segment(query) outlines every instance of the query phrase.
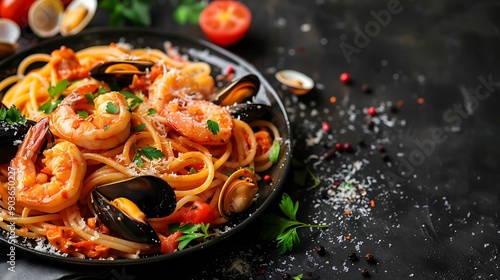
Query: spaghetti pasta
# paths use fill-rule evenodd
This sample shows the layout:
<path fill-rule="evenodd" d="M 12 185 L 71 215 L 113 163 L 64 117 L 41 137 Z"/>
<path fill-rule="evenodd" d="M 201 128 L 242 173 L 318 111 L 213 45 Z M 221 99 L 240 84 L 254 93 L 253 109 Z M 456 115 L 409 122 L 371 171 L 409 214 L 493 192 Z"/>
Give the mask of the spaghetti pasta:
<path fill-rule="evenodd" d="M 168 48 L 164 51 L 157 49 L 133 49 L 117 43 L 104 46 L 92 46 L 76 52 L 64 46 L 50 54 L 35 54 L 27 57 L 18 65 L 17 74 L 0 82 L 0 91 L 4 92 L 2 103 L 8 107 L 16 106 L 27 118 L 38 122 L 36 131 L 31 128 L 12 163 L 0 165 L 0 227 L 8 231 L 9 223 L 16 223 L 15 235 L 31 238 L 47 238 L 51 244 L 62 252 L 79 258 L 134 258 L 153 253 L 171 253 L 162 246 L 158 247 L 125 239 L 109 230 L 96 219 L 91 206 L 90 194 L 97 186 L 135 176 L 152 175 L 161 178 L 173 188 L 177 202 L 174 213 L 162 218 L 147 218 L 163 242 L 167 241 L 171 224 L 201 222 L 213 227 L 227 222 L 217 207 L 222 188 L 232 172 L 245 167 L 260 173 L 270 168 L 269 151 L 272 141 L 280 141 L 279 131 L 270 121 L 262 120 L 248 123 L 231 116 L 224 107 L 205 101 L 213 95 L 216 89 L 211 67 L 208 63 L 191 61 Z M 89 76 L 89 70 L 97 64 L 117 60 L 137 60 L 150 61 L 155 64 L 143 75 L 135 75 L 129 85 L 124 86 L 97 80 Z M 185 214 L 194 204 L 199 209 L 208 209 L 201 219 L 189 220 Z M 42 147 L 45 142 L 44 130 L 52 132 L 55 141 L 53 146 Z M 12 195 L 9 188 L 16 187 L 15 203 L 10 202 Z M 35 63 L 46 63 L 39 68 L 31 69 Z M 12 169 L 17 175 L 10 176 Z"/>

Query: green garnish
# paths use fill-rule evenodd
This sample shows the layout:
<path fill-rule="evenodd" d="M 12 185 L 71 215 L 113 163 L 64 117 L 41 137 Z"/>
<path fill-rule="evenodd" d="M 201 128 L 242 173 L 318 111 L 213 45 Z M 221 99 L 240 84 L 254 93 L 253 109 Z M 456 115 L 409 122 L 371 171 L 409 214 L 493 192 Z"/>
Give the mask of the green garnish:
<path fill-rule="evenodd" d="M 278 140 L 274 140 L 271 149 L 269 156 L 269 160 L 273 163 L 275 163 L 279 160 L 278 159 L 280 151 L 280 145 Z"/>
<path fill-rule="evenodd" d="M 50 85 L 48 89 L 48 93 L 51 98 L 45 103 L 40 106 L 39 111 L 43 111 L 45 114 L 49 114 L 53 112 L 60 104 L 64 98 L 62 94 L 71 83 L 66 79 L 64 79 L 60 81 L 54 86 Z"/>
<path fill-rule="evenodd" d="M 86 93 L 84 96 L 87 100 L 89 103 L 89 104 L 93 105 L 94 103 L 95 96 L 91 93 Z"/>
<path fill-rule="evenodd" d="M 196 174 L 198 172 L 195 168 L 191 167 L 189 171 L 189 174 Z"/>
<path fill-rule="evenodd" d="M 111 102 L 108 102 L 106 106 L 106 112 L 110 114 L 117 114 L 119 111 L 119 107 L 115 104 Z"/>
<path fill-rule="evenodd" d="M 138 126 L 134 127 L 134 131 L 138 132 L 142 131 L 145 127 L 145 124 L 143 123 L 139 124 Z"/>
<path fill-rule="evenodd" d="M 103 129 L 105 130 L 103 131 L 107 131 L 109 129 L 110 125 L 105 125 Z"/>
<path fill-rule="evenodd" d="M 145 148 L 140 149 L 140 152 L 149 159 L 151 160 L 155 159 L 159 159 L 165 157 L 164 153 L 162 151 L 150 146 L 143 147 Z"/>
<path fill-rule="evenodd" d="M 48 89 L 49 96 L 53 98 L 62 94 L 67 87 L 71 84 L 67 79 L 64 79 L 60 81 L 54 86 L 50 85 Z"/>
<path fill-rule="evenodd" d="M 188 223 L 182 225 L 178 227 L 174 226 L 170 226 L 170 232 L 180 231 L 184 235 L 174 240 L 179 242 L 178 247 L 179 250 L 182 250 L 192 241 L 199 238 L 207 238 L 213 235 L 208 232 L 209 224 L 200 223 L 198 224 L 192 224 Z"/>
<path fill-rule="evenodd" d="M 143 100 L 139 97 L 134 94 L 134 93 L 126 91 L 119 91 L 119 93 L 125 96 L 127 100 L 130 99 L 129 105 L 130 111 L 133 111 L 139 104 L 143 102 Z"/>
<path fill-rule="evenodd" d="M 0 120 L 6 121 L 7 123 L 12 124 L 19 123 L 24 124 L 26 120 L 26 116 L 23 116 L 21 112 L 15 105 L 11 105 L 11 106 L 8 110 L 4 107 L 0 108 Z"/>
<path fill-rule="evenodd" d="M 188 0 L 181 0 L 178 5 L 174 12 L 173 16 L 175 21 L 181 25 L 188 24 L 198 24 L 201 11 L 205 8 L 206 2 L 202 1 Z"/>
<path fill-rule="evenodd" d="M 303 278 L 303 274 L 299 274 L 299 275 L 293 277 L 293 280 L 301 280 Z"/>
<path fill-rule="evenodd" d="M 135 162 L 137 166 L 137 167 L 142 168 L 143 164 L 143 161 L 141 156 L 139 152 L 137 150 L 136 153 L 135 153 L 133 162 Z"/>
<path fill-rule="evenodd" d="M 133 25 L 140 26 L 151 26 L 150 5 L 156 1 L 150 0 L 130 0 L 126 1 L 118 0 L 104 0 L 99 3 L 99 7 L 105 11 L 109 13 L 109 20 L 108 25 L 115 27 L 120 26 L 124 26 L 128 22 Z"/>
<path fill-rule="evenodd" d="M 89 116 L 88 112 L 84 111 L 77 111 L 77 114 L 82 117 L 85 118 L 87 118 Z"/>
<path fill-rule="evenodd" d="M 299 205 L 298 201 L 294 203 L 287 193 L 283 193 L 281 202 L 279 206 L 282 211 L 289 219 L 284 218 L 273 213 L 269 213 L 261 216 L 261 220 L 265 223 L 264 228 L 264 237 L 270 239 L 275 239 L 277 242 L 278 253 L 282 254 L 293 249 L 293 247 L 300 243 L 299 235 L 297 233 L 297 229 L 305 227 L 318 228 L 327 228 L 328 225 L 307 224 L 296 220 L 296 215 Z"/>
<path fill-rule="evenodd" d="M 147 113 L 148 115 L 152 115 L 157 113 L 157 111 L 155 109 L 151 108 L 150 108 Z"/>
<path fill-rule="evenodd" d="M 215 135 L 220 131 L 219 126 L 220 125 L 216 122 L 212 120 L 208 119 L 207 122 L 208 129 L 212 132 L 213 135 Z"/>
<path fill-rule="evenodd" d="M 293 173 L 293 181 L 300 186 L 305 187 L 309 180 L 307 179 L 311 178 L 313 180 L 313 184 L 306 190 L 310 190 L 316 188 L 320 183 L 320 179 L 306 166 L 302 163 L 297 160 L 298 159 L 293 158 L 292 161 L 292 166 L 296 167 Z M 300 169 L 297 168 L 298 167 L 300 167 Z"/>

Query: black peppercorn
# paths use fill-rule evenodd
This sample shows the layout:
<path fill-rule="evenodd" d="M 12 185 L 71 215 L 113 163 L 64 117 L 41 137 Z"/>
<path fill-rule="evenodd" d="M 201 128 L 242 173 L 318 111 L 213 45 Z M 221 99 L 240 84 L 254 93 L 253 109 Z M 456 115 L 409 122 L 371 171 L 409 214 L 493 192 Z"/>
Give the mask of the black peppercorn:
<path fill-rule="evenodd" d="M 369 253 L 368 252 L 365 256 L 366 261 L 371 264 L 374 264 L 376 262 L 374 257 L 373 254 Z"/>
<path fill-rule="evenodd" d="M 326 253 L 326 251 L 324 247 L 320 245 L 318 245 L 315 249 L 319 256 L 324 256 Z"/>
<path fill-rule="evenodd" d="M 358 258 L 356 254 L 357 253 L 350 253 L 349 252 L 348 257 L 350 261 L 354 261 L 353 262 L 358 260 Z"/>
<path fill-rule="evenodd" d="M 285 273 L 282 275 L 282 279 L 292 279 L 292 278 L 291 274 L 287 273 Z"/>
<path fill-rule="evenodd" d="M 386 162 L 389 162 L 391 160 L 389 156 L 387 154 L 383 154 L 382 156 L 382 160 Z"/>
<path fill-rule="evenodd" d="M 367 83 L 363 83 L 361 86 L 361 90 L 365 93 L 370 93 L 372 90 L 369 84 Z"/>
<path fill-rule="evenodd" d="M 377 145 L 377 150 L 381 152 L 382 153 L 384 153 L 386 150 L 384 146 L 382 145 Z"/>
<path fill-rule="evenodd" d="M 368 270 L 367 269 L 363 269 L 362 268 L 361 273 L 364 277 L 369 277 L 370 275 Z"/>
<path fill-rule="evenodd" d="M 375 124 L 371 118 L 367 120 L 366 123 L 366 124 L 369 129 L 374 129 L 372 128 L 376 125 Z"/>

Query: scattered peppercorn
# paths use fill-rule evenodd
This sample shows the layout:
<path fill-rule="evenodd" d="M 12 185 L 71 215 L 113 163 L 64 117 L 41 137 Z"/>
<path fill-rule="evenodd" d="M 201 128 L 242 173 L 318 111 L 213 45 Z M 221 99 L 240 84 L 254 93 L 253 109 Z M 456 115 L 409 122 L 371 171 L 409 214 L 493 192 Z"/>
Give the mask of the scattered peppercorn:
<path fill-rule="evenodd" d="M 320 245 L 317 245 L 315 249 L 319 256 L 324 256 L 326 253 L 326 251 L 324 247 Z"/>
<path fill-rule="evenodd" d="M 363 269 L 362 268 L 361 273 L 364 277 L 369 277 L 370 275 L 368 270 L 367 269 Z"/>
<path fill-rule="evenodd" d="M 366 125 L 367 125 L 369 129 L 373 129 L 373 128 L 375 124 L 371 118 L 366 121 Z"/>
<path fill-rule="evenodd" d="M 340 81 L 345 84 L 349 84 L 351 82 L 351 78 L 349 74 L 345 72 L 344 74 L 343 72 L 340 76 Z"/>
<path fill-rule="evenodd" d="M 272 179 L 270 175 L 269 174 L 265 174 L 267 175 L 264 175 L 263 180 L 268 183 L 272 181 Z"/>
<path fill-rule="evenodd" d="M 228 73 L 234 73 L 234 69 L 230 64 L 228 67 L 227 65 L 226 72 L 226 73 L 230 74 Z"/>
<path fill-rule="evenodd" d="M 361 138 L 358 142 L 358 146 L 363 147 L 367 146 L 366 145 L 365 141 L 362 139 Z"/>
<path fill-rule="evenodd" d="M 399 110 L 397 106 L 393 105 L 391 105 L 389 109 L 391 113 L 397 113 Z"/>
<path fill-rule="evenodd" d="M 377 145 L 377 147 L 376 147 L 378 151 L 382 152 L 383 153 L 386 151 L 384 146 L 382 145 Z"/>
<path fill-rule="evenodd" d="M 265 269 L 261 268 L 257 270 L 256 273 L 258 275 L 264 275 L 265 273 Z"/>
<path fill-rule="evenodd" d="M 367 111 L 368 115 L 373 116 L 375 116 L 377 113 L 375 108 L 373 107 L 369 107 Z"/>
<path fill-rule="evenodd" d="M 388 155 L 384 153 L 382 156 L 382 160 L 385 162 L 389 162 L 391 160 L 389 156 L 390 155 Z"/>
<path fill-rule="evenodd" d="M 285 273 L 282 275 L 282 279 L 292 279 L 292 278 L 291 274 L 287 273 Z"/>
<path fill-rule="evenodd" d="M 328 151 L 324 153 L 323 158 L 323 160 L 326 160 L 331 158 L 335 156 L 335 151 L 337 150 L 333 149 L 332 149 L 328 150 Z"/>
<path fill-rule="evenodd" d="M 343 145 L 343 149 L 347 152 L 350 152 L 352 149 L 352 147 L 350 143 L 349 142 L 345 142 Z"/>
<path fill-rule="evenodd" d="M 342 149 L 342 144 L 341 143 L 337 143 L 335 144 L 335 148 L 337 151 L 341 151 Z"/>
<path fill-rule="evenodd" d="M 361 86 L 361 90 L 365 93 L 370 93 L 372 90 L 369 84 L 367 83 L 363 83 Z"/>
<path fill-rule="evenodd" d="M 329 132 L 331 128 L 329 124 L 330 123 L 324 122 L 322 124 L 322 130 L 326 132 Z"/>
<path fill-rule="evenodd" d="M 374 257 L 373 254 L 369 253 L 368 252 L 365 256 L 366 261 L 371 264 L 374 264 L 376 262 Z"/>
<path fill-rule="evenodd" d="M 353 261 L 358 261 L 358 258 L 355 252 L 351 253 L 349 253 L 348 256 L 349 260 L 355 262 Z"/>

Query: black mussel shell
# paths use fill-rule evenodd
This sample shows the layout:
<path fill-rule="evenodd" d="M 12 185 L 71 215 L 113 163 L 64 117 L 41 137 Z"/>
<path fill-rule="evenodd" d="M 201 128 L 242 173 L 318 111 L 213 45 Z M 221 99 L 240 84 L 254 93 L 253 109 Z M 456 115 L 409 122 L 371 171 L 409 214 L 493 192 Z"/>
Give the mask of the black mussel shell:
<path fill-rule="evenodd" d="M 132 241 L 152 244 L 156 247 L 160 242 L 156 233 L 148 223 L 137 221 L 131 218 L 120 209 L 110 203 L 117 198 L 123 197 L 128 199 L 135 203 L 140 210 L 145 214 L 147 218 L 155 218 L 167 216 L 173 213 L 176 207 L 176 198 L 175 193 L 169 184 L 160 178 L 153 176 L 139 176 L 98 186 L 91 192 L 92 204 L 94 211 L 97 216 L 112 232 Z"/>
<path fill-rule="evenodd" d="M 120 197 L 124 197 L 134 202 L 148 218 L 154 218 L 167 216 L 174 212 L 176 205 L 176 199 L 175 192 L 169 184 L 160 178 L 153 176 L 138 176 L 98 186 L 94 189 L 97 191 L 110 201 Z"/>
<path fill-rule="evenodd" d="M 153 244 L 154 247 L 159 246 L 161 242 L 157 234 L 150 224 L 137 221 L 131 218 L 114 205 L 100 193 L 95 190 L 91 192 L 92 203 L 95 213 L 101 221 L 109 228 L 111 232 L 118 234 L 125 239 L 141 243 Z"/>
<path fill-rule="evenodd" d="M 263 117 L 271 111 L 271 106 L 265 104 L 247 103 L 239 103 L 225 107 L 230 114 L 235 118 L 239 119 L 246 122 L 250 122 L 254 120 L 263 119 Z"/>
<path fill-rule="evenodd" d="M 211 101 L 216 104 L 224 106 L 248 101 L 252 101 L 255 96 L 259 90 L 260 84 L 260 80 L 256 75 L 252 74 L 247 75 L 242 77 L 235 80 L 223 87 L 217 92 L 215 94 Z"/>
<path fill-rule="evenodd" d="M 89 71 L 89 75 L 97 80 L 103 81 L 109 83 L 115 82 L 120 86 L 129 86 L 132 82 L 134 75 L 145 75 L 150 68 L 154 65 L 154 62 L 143 60 L 119 60 L 117 61 L 113 61 L 102 63 L 96 65 Z M 132 66 L 137 69 L 129 70 L 126 69 L 122 70 L 110 70 L 110 67 L 117 67 L 117 65 L 128 65 Z"/>

